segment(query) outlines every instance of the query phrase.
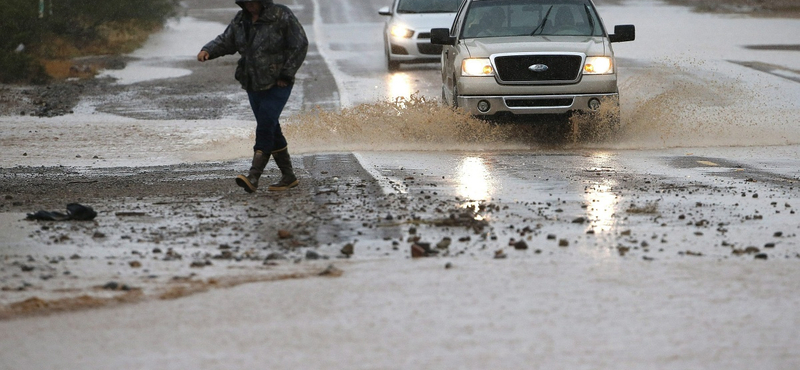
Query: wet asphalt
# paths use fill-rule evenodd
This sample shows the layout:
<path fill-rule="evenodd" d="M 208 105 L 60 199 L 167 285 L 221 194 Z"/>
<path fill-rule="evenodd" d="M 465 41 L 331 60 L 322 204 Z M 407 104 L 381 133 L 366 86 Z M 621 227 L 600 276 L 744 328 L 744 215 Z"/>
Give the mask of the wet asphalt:
<path fill-rule="evenodd" d="M 568 258 L 575 255 L 654 262 L 694 258 L 718 260 L 745 259 L 758 263 L 789 259 L 800 261 L 800 246 L 797 241 L 798 147 L 789 145 L 775 150 L 767 146 L 676 149 L 618 150 L 614 145 L 565 142 L 553 144 L 540 139 L 514 149 L 394 152 L 388 143 L 385 151 L 301 153 L 293 157 L 301 185 L 285 193 L 259 192 L 247 195 L 233 184 L 233 177 L 248 167 L 248 158 L 164 166 L 94 168 L 23 166 L 3 169 L 0 175 L 0 212 L 5 221 L 0 278 L 5 317 L 47 310 L 46 305 L 12 306 L 30 299 L 59 300 L 88 294 L 110 298 L 133 291 L 152 298 L 200 280 L 266 275 L 277 267 L 344 259 L 476 257 L 481 258 Z M 247 120 L 252 113 L 236 99 L 244 94 L 232 78 L 235 58 L 204 65 L 183 61 L 176 65 L 194 71 L 190 76 L 128 85 L 100 84 L 83 92 L 99 111 L 139 120 L 185 120 L 230 117 Z M 331 111 L 339 109 L 337 83 L 324 57 L 313 43 L 296 90 L 302 98 L 288 113 L 319 107 Z M 25 216 L 38 210 L 59 211 L 72 202 L 93 206 L 99 215 L 89 222 L 29 221 Z M 208 2 L 188 1 L 187 16 L 226 22 L 230 15 L 215 9 L 229 7 L 229 1 Z M 374 23 L 381 20 L 367 3 L 362 14 L 339 14 L 335 3 L 325 3 L 324 24 L 355 18 Z M 436 71 L 425 66 L 404 71 L 425 88 Z M 298 12 L 302 22 L 312 23 L 310 12 Z M 267 181 L 279 175 L 272 165 L 265 176 Z M 297 1 L 296 6 L 311 9 L 311 1 Z"/>

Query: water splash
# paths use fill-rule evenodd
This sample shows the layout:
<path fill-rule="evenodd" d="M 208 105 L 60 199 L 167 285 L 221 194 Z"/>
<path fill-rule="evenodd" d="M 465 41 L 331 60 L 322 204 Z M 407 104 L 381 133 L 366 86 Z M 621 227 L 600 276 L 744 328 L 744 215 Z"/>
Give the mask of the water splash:
<path fill-rule="evenodd" d="M 800 143 L 800 129 L 796 125 L 797 105 L 774 98 L 784 86 L 773 86 L 761 81 L 745 80 L 715 71 L 699 61 L 663 61 L 650 64 L 631 67 L 626 70 L 629 76 L 620 82 L 620 103 L 605 100 L 598 111 L 565 118 L 548 117 L 534 122 L 512 122 L 486 121 L 441 104 L 439 100 L 413 94 L 409 97 L 363 104 L 337 111 L 316 109 L 300 113 L 284 120 L 284 132 L 295 150 L 299 152 L 377 150 L 435 150 L 578 149 L 651 149 L 685 147 L 784 145 Z"/>
<path fill-rule="evenodd" d="M 652 65 L 632 69 L 632 77 L 620 83 L 622 111 L 622 131 L 614 145 L 621 148 L 663 148 L 697 146 L 707 147 L 718 146 L 786 145 L 798 143 L 798 128 L 796 122 L 797 106 L 789 102 L 781 102 L 782 94 L 780 88 L 763 81 L 746 80 L 741 77 L 731 77 L 703 67 L 702 62 L 684 61 L 665 61 Z"/>
<path fill-rule="evenodd" d="M 437 100 L 414 94 L 407 98 L 399 97 L 387 101 L 363 104 L 337 111 L 328 111 L 316 109 L 298 114 L 287 119 L 283 131 L 295 150 L 300 152 L 319 151 L 391 150 L 471 150 L 491 148 L 496 149 L 518 149 L 525 145 L 513 139 L 514 130 L 506 126 L 489 123 L 471 116 L 465 112 L 441 105 Z"/>

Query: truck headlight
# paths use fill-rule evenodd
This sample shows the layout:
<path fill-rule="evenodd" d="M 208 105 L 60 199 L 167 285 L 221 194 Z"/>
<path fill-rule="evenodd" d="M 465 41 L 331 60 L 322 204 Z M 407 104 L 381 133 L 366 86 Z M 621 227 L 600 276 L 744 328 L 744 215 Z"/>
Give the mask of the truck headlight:
<path fill-rule="evenodd" d="M 462 76 L 494 76 L 494 71 L 489 59 L 481 58 L 477 58 L 475 59 L 464 59 L 462 62 Z"/>
<path fill-rule="evenodd" d="M 608 74 L 613 73 L 613 69 L 612 60 L 610 57 L 587 57 L 584 65 L 583 72 L 585 74 Z"/>
<path fill-rule="evenodd" d="M 412 37 L 414 33 L 414 31 L 410 29 L 406 28 L 402 26 L 393 26 L 390 31 L 391 35 L 396 36 L 394 37 L 408 38 Z"/>

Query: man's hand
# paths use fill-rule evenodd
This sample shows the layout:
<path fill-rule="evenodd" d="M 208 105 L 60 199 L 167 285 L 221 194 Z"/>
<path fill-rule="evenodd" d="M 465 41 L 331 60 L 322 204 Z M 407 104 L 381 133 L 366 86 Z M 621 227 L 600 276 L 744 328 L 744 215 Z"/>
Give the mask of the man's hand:
<path fill-rule="evenodd" d="M 202 50 L 198 53 L 197 58 L 197 60 L 201 62 L 203 62 L 209 59 L 210 56 L 208 52 L 204 50 Z"/>
<path fill-rule="evenodd" d="M 293 79 L 284 75 L 280 75 L 277 79 L 276 84 L 279 87 L 286 87 L 292 85 L 293 81 Z"/>

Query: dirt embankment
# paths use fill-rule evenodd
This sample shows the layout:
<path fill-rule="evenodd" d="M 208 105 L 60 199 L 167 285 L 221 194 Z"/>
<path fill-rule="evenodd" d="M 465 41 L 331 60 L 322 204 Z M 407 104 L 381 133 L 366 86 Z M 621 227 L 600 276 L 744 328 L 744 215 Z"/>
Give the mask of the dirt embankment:
<path fill-rule="evenodd" d="M 123 69 L 130 58 L 123 56 L 108 55 L 104 56 L 76 58 L 70 61 L 69 74 L 60 78 L 55 78 L 51 83 L 42 85 L 0 85 L 0 116 L 18 116 L 53 117 L 72 113 L 73 109 L 84 95 L 100 95 L 112 81 L 108 79 L 96 79 L 91 76 L 98 71 L 104 69 Z"/>

